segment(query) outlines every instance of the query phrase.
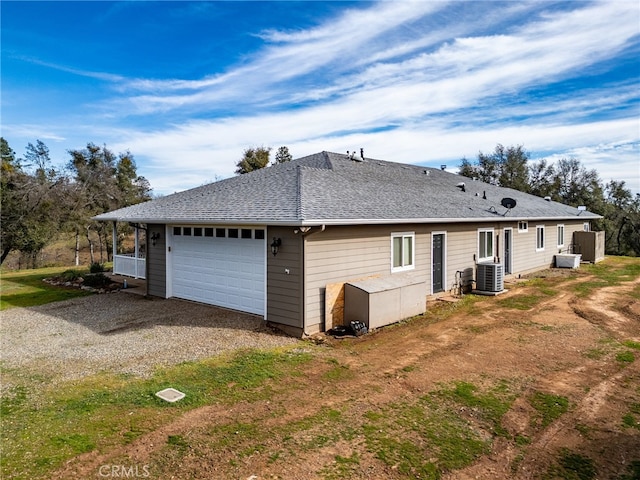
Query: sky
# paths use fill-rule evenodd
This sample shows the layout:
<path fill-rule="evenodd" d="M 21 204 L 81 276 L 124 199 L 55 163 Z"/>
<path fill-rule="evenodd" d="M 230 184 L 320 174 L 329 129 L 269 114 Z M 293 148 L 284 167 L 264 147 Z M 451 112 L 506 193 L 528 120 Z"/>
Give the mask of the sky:
<path fill-rule="evenodd" d="M 463 157 L 475 161 L 479 152 L 491 153 L 497 145 L 523 145 L 533 160 L 577 157 L 587 169 L 596 169 L 604 183 L 622 179 L 633 193 L 640 193 L 640 4 L 637 0 L 573 1 L 363 1 L 251 2 L 237 1 L 17 2 L 1 1 L 1 134 L 20 157 L 28 143 L 45 142 L 56 165 L 67 164 L 70 150 L 84 148 L 89 142 L 105 146 L 115 153 L 130 151 L 136 160 L 138 172 L 149 180 L 156 195 L 169 194 L 231 176 L 245 149 L 260 146 L 272 148 L 272 159 L 280 146 L 286 146 L 295 158 L 323 151 L 342 152 L 364 149 L 366 157 L 457 170 Z"/>

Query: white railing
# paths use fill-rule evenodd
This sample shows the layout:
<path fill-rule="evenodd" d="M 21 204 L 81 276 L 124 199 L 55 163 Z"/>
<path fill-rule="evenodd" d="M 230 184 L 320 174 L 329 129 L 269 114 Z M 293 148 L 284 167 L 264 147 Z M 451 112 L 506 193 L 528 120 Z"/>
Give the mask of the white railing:
<path fill-rule="evenodd" d="M 143 257 L 136 258 L 135 254 L 122 254 L 118 255 L 114 255 L 113 273 L 116 274 L 142 279 L 146 279 L 146 259 Z"/>

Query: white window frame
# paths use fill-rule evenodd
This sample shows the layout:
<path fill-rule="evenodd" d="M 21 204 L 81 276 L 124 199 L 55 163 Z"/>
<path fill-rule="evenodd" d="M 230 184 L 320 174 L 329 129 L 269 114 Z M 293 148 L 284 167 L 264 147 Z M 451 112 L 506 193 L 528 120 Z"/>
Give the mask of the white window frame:
<path fill-rule="evenodd" d="M 391 248 L 390 262 L 391 266 L 391 272 L 393 273 L 407 271 L 415 269 L 415 250 L 416 246 L 415 237 L 415 232 L 392 232 L 390 244 Z M 400 257 L 401 261 L 399 266 L 394 266 L 394 239 L 401 238 L 400 246 L 401 245 Z M 411 240 L 411 256 L 410 260 L 405 257 L 404 247 L 406 238 Z"/>
<path fill-rule="evenodd" d="M 590 231 L 590 224 L 589 222 L 585 222 L 584 224 L 583 222 L 583 231 L 587 231 L 586 232 Z"/>
<path fill-rule="evenodd" d="M 494 228 L 478 228 L 477 243 L 478 263 L 487 262 L 493 262 L 496 254 L 495 245 L 495 241 L 494 234 L 495 236 Z M 481 252 L 481 235 L 486 237 L 488 233 L 490 234 L 491 242 L 491 256 L 483 256 L 482 254 L 487 252 Z M 486 238 L 485 239 L 485 246 L 486 244 Z"/>
<path fill-rule="evenodd" d="M 518 233 L 527 233 L 528 231 L 528 221 L 519 221 L 518 224 Z M 524 223 L 524 228 L 521 228 L 521 227 Z"/>
<path fill-rule="evenodd" d="M 557 248 L 564 247 L 565 243 L 564 239 L 565 237 L 565 225 L 563 224 L 558 224 L 557 227 Z"/>
<path fill-rule="evenodd" d="M 546 234 L 545 229 L 545 225 L 536 225 L 536 252 L 541 252 L 545 250 L 545 238 Z M 541 234 L 540 232 L 542 232 L 542 236 Z"/>

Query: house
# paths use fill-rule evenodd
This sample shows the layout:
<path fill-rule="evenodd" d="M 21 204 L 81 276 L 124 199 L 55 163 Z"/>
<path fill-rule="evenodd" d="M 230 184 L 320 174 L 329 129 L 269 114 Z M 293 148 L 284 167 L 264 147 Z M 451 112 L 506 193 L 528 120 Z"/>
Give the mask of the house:
<path fill-rule="evenodd" d="M 527 273 L 552 266 L 555 254 L 571 250 L 574 233 L 590 230 L 590 222 L 599 215 L 521 192 L 476 181 L 438 169 L 365 158 L 361 156 L 323 152 L 97 216 L 97 220 L 133 223 L 147 229 L 146 276 L 148 294 L 165 298 L 176 297 L 257 314 L 286 331 L 296 335 L 314 334 L 344 321 L 344 283 L 353 284 L 365 292 L 396 291 L 385 304 L 392 310 L 412 303 L 423 312 L 427 297 L 451 290 L 453 284 L 472 282 L 478 264 L 499 263 L 505 276 Z M 415 292 L 422 293 L 416 303 Z M 412 314 L 411 308 L 400 313 Z"/>

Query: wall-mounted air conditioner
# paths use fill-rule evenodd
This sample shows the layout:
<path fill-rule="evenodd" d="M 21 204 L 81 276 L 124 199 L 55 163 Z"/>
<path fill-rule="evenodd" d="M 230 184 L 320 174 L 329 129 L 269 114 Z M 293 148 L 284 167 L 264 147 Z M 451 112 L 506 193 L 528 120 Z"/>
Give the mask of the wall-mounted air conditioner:
<path fill-rule="evenodd" d="M 504 272 L 503 265 L 496 263 L 483 263 L 477 265 L 476 288 L 479 291 L 494 292 L 502 292 L 504 289 Z"/>

